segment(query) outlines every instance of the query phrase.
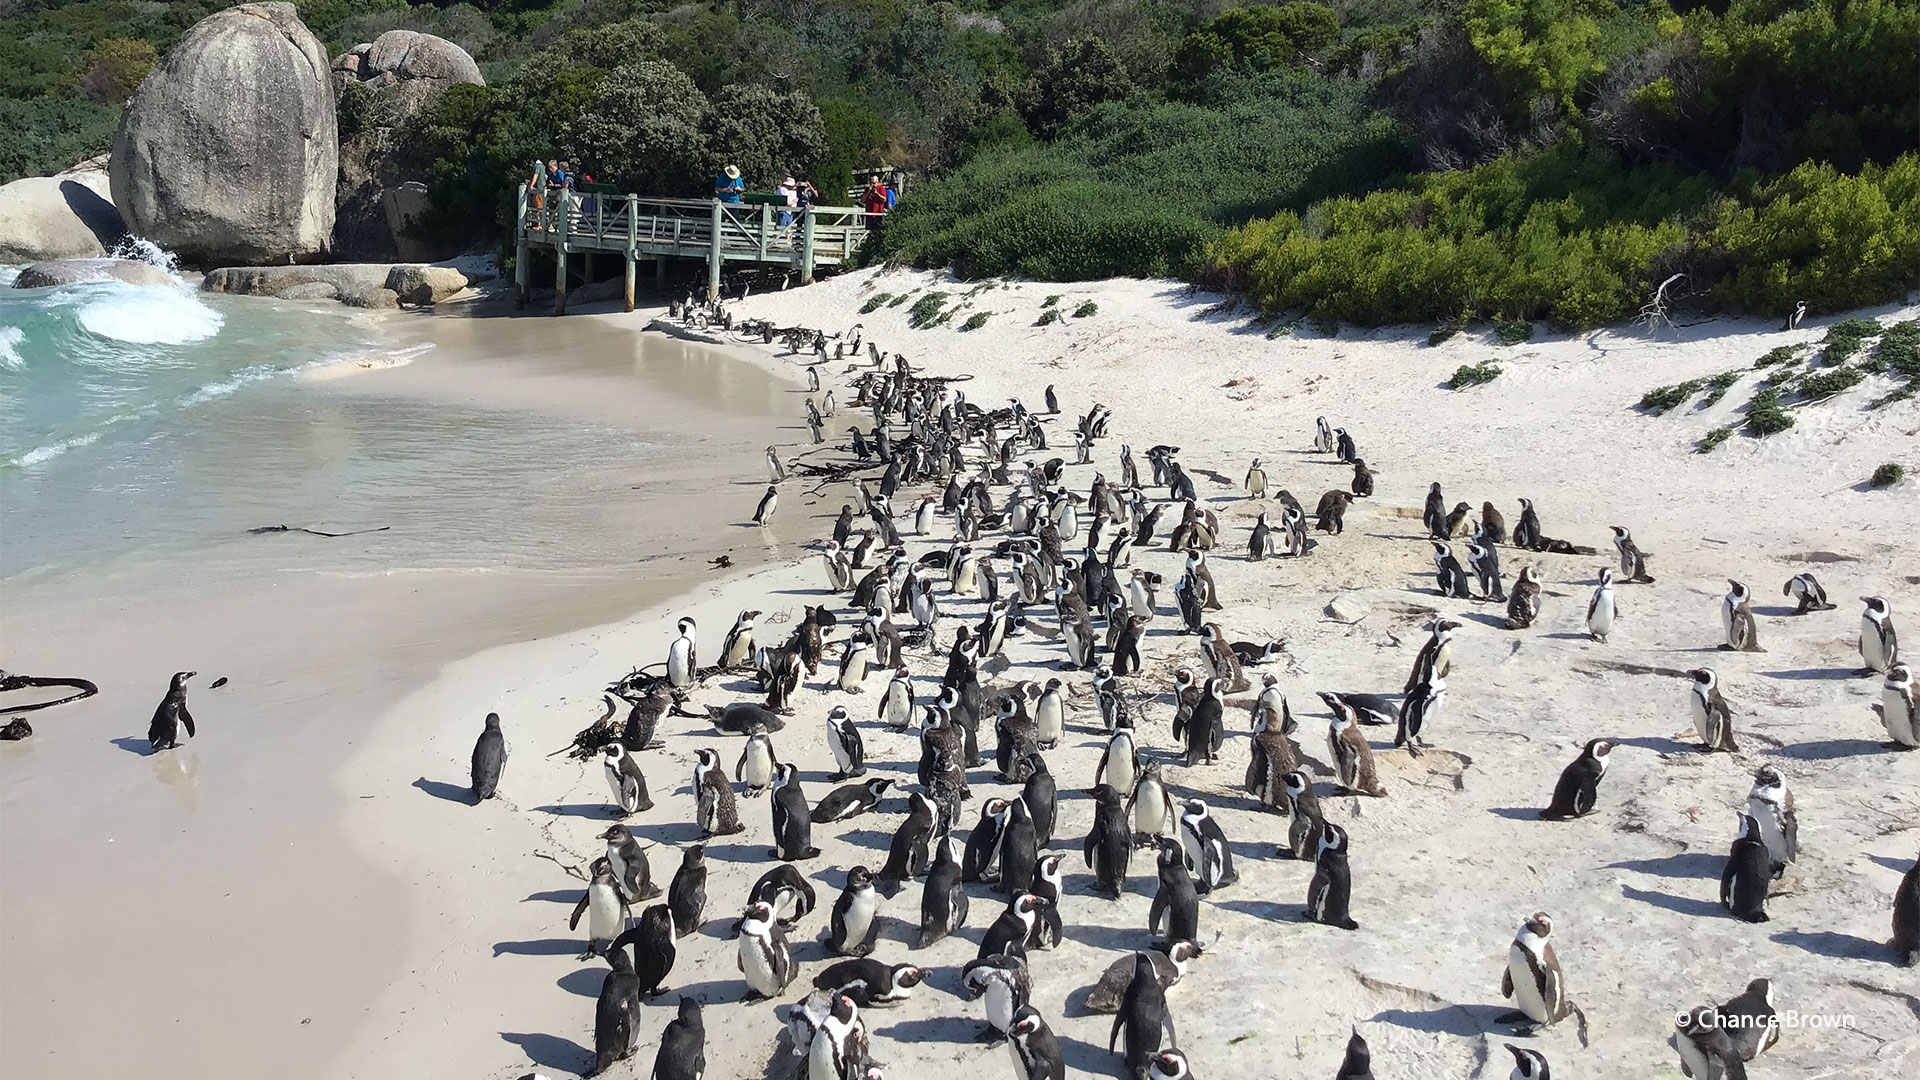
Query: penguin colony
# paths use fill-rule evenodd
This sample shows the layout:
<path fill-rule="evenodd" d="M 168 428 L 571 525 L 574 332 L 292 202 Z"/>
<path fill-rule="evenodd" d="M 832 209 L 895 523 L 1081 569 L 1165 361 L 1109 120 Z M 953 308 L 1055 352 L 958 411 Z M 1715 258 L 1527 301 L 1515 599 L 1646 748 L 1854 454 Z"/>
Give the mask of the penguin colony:
<path fill-rule="evenodd" d="M 1236 858 L 1312 864 L 1288 875 L 1296 916 L 1319 932 L 1361 933 L 1395 913 L 1369 903 L 1365 882 L 1401 869 L 1369 862 L 1364 804 L 1420 779 L 1382 765 L 1436 752 L 1480 672 L 1453 669 L 1456 637 L 1577 626 L 1599 647 L 1633 623 L 1617 592 L 1656 580 L 1627 527 L 1611 527 L 1616 563 L 1598 567 L 1584 611 L 1543 599 L 1543 556 L 1592 557 L 1596 551 L 1546 536 L 1534 502 L 1519 498 L 1512 529 L 1493 503 L 1449 502 L 1435 481 L 1422 514 L 1434 595 L 1503 612 L 1471 623 L 1434 615 L 1398 694 L 1315 688 L 1278 640 L 1232 640 L 1235 623 L 1259 623 L 1258 609 L 1228 610 L 1214 581 L 1343 543 L 1344 517 L 1377 483 L 1350 430 L 1317 420 L 1311 450 L 1354 469 L 1351 483 L 1316 496 L 1312 513 L 1255 458 L 1241 486 L 1246 498 L 1269 501 L 1242 544 L 1170 445 L 1118 444 L 1110 411 L 1096 403 L 1069 422 L 1048 385 L 1042 414 L 1017 401 L 990 410 L 858 338 L 834 347 L 869 430 L 854 426 L 844 455 L 883 475 L 856 479 L 820 553 L 827 599 L 779 634 L 741 611 L 714 666 L 702 667 L 694 619 L 680 618 L 665 660 L 613 687 L 597 744 L 614 817 L 568 925 L 608 970 L 595 1004 L 593 1074 L 626 1060 L 664 1080 L 704 1076 L 708 1002 L 689 994 L 647 1052 L 641 1002 L 670 988 L 676 955 L 689 950 L 732 952 L 745 1008 L 776 1008 L 792 1069 L 809 1080 L 881 1080 L 889 1051 L 882 1011 L 934 980 L 1008 1052 L 1016 1078 L 1062 1080 L 1068 1072 L 1058 1025 L 1032 1002 L 1034 973 L 1052 949 L 1091 949 L 1063 927 L 1113 927 L 1130 943 L 1082 1001 L 1114 1019 L 1078 1030 L 1132 1080 L 1179 1080 L 1208 1075 L 1205 1041 L 1180 1042 L 1177 987 L 1206 977 L 1207 905 L 1240 885 Z M 1562 967 L 1554 913 L 1518 908 L 1510 927 L 1484 927 L 1490 946 L 1512 928 L 1504 965 L 1489 963 L 1487 986 L 1512 1008 L 1492 1022 L 1521 1039 L 1575 1016 L 1582 969 L 1602 968 L 1599 933 Z M 1789 774 L 1763 763 L 1732 826 L 1718 896 L 1727 917 L 1761 923 L 1801 854 Z M 1669 1002 L 1669 1043 L 1690 1078 L 1745 1077 L 1781 1036 L 1771 981 L 1760 977 L 1724 1003 Z M 1915 689 L 1886 598 L 1866 596 L 1859 626 L 1860 675 L 1881 681 L 1878 740 L 1889 754 L 1920 748 Z M 1572 829 L 1606 804 L 1606 775 L 1634 750 L 1589 717 L 1582 748 L 1557 779 L 1541 777 L 1540 829 Z M 1675 684 L 1674 720 L 1689 716 L 1698 754 L 1741 754 L 1739 692 L 1703 665 Z M 877 862 L 804 874 L 797 866 L 820 857 L 815 830 L 892 829 Z M 664 889 L 625 818 L 698 826 Z M 1720 608 L 1721 651 L 1762 652 L 1748 586 L 1733 580 Z M 1920 964 L 1920 867 L 1894 897 L 1892 962 Z M 709 844 L 769 866 L 746 896 L 707 895 Z M 499 790 L 507 750 L 498 715 L 490 715 L 472 756 L 476 802 Z M 816 799 L 777 745 L 823 739 L 835 768 Z M 1378 1056 L 1355 1024 L 1336 1078 L 1415 1075 Z M 193 732 L 181 674 L 153 722 L 156 751 Z M 913 962 L 966 929 L 984 930 L 974 957 L 952 970 Z M 1810 623 L 1836 608 L 1810 572 L 1782 587 Z M 1515 1080 L 1550 1080 L 1555 1065 L 1535 1046 L 1505 1042 Z M 666 714 L 710 721 L 715 733 L 678 747 L 653 738 Z M 767 448 L 770 480 L 752 521 L 773 529 L 778 491 L 795 466 Z M 1092 773 L 1060 774 L 1047 753 L 1068 742 L 1102 748 Z M 1143 887 L 1153 899 L 1145 926 L 1114 926 L 1112 902 Z M 689 783 L 656 802 L 644 771 L 691 760 Z M 1055 835 L 1061 801 L 1085 797 L 1093 807 L 1085 835 Z M 1048 664 L 1012 664 L 1003 647 L 1015 638 L 1047 643 Z M 1049 426 L 1071 422 L 1075 463 L 1048 456 Z M 834 408 L 830 390 L 823 409 L 808 397 L 805 416 L 816 445 Z M 788 704 L 803 680 L 829 695 L 824 711 Z M 903 937 L 880 933 L 887 917 L 918 927 Z M 1501 550 L 1521 564 L 1508 586 Z M 721 941 L 697 932 L 719 921 Z"/>

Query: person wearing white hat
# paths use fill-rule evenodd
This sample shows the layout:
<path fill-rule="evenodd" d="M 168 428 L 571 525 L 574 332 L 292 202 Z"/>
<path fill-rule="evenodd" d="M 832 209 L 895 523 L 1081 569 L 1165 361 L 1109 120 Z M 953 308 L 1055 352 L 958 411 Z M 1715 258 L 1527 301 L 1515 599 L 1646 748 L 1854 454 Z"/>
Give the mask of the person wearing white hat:
<path fill-rule="evenodd" d="M 741 203 L 745 188 L 739 168 L 735 165 L 729 164 L 724 167 L 723 173 L 716 181 L 714 188 L 714 197 L 722 203 L 736 204 Z"/>
<path fill-rule="evenodd" d="M 799 196 L 797 182 L 791 175 L 785 175 L 779 185 L 776 192 L 783 200 L 783 207 L 780 211 L 778 223 L 780 227 L 785 228 L 792 224 L 793 210 L 799 205 Z"/>

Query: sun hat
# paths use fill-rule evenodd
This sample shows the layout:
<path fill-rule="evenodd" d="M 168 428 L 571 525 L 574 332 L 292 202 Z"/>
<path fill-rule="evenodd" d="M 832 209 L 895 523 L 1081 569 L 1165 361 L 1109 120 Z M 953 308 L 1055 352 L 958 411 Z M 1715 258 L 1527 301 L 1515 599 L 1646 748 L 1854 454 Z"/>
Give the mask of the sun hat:
<path fill-rule="evenodd" d="M 739 179 L 741 174 L 739 168 L 735 165 L 730 164 L 724 167 L 725 174 L 731 179 Z"/>
<path fill-rule="evenodd" d="M 793 176 L 789 175 L 784 177 L 781 182 L 783 186 L 795 186 L 797 182 Z"/>

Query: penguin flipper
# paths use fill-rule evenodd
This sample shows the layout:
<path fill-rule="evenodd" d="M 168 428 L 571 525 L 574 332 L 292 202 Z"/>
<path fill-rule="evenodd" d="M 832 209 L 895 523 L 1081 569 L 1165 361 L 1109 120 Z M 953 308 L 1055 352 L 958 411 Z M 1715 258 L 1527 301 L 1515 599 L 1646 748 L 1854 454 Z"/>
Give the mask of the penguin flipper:
<path fill-rule="evenodd" d="M 590 892 L 584 893 L 572 912 L 568 926 L 570 931 L 577 930 L 578 923 L 588 907 Z"/>
<path fill-rule="evenodd" d="M 195 737 L 197 733 L 194 721 L 183 700 L 178 709 L 178 716 L 189 737 Z"/>
<path fill-rule="evenodd" d="M 1116 1013 L 1109 1039 L 1109 1053 L 1113 1052 L 1120 1032 L 1126 1021 L 1126 1008 L 1124 998 L 1120 1010 Z"/>

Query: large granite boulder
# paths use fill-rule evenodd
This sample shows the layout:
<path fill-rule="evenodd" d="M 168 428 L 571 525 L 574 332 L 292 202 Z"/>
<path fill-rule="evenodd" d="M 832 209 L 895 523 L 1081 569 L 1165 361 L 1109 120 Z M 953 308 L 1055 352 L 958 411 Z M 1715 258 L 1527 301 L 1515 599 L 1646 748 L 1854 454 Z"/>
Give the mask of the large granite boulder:
<path fill-rule="evenodd" d="M 302 266 L 227 267 L 206 274 L 201 287 L 206 291 L 245 295 L 309 299 L 325 295 L 321 290 L 303 290 L 296 298 L 286 295 L 293 289 L 320 283 L 331 288 L 345 303 L 355 303 L 354 296 L 371 297 L 374 303 L 361 303 L 357 306 L 391 306 L 399 301 L 412 305 L 434 304 L 467 288 L 471 281 L 464 273 L 449 267 L 408 264 L 364 263 L 340 263 Z"/>
<path fill-rule="evenodd" d="M 177 283 L 165 270 L 144 261 L 110 258 L 75 258 L 40 262 L 25 267 L 12 283 L 15 289 L 40 288 L 94 281 L 117 280 L 138 285 L 171 285 Z"/>
<path fill-rule="evenodd" d="M 113 198 L 131 230 L 193 262 L 271 262 L 313 260 L 326 254 L 333 227 L 339 157 L 334 95 L 325 52 L 288 3 L 247 3 L 216 13 L 191 28 L 141 85 L 125 111 L 116 136 L 110 172 Z"/>
<path fill-rule="evenodd" d="M 391 30 L 335 59 L 331 68 L 341 100 L 342 134 L 333 249 L 337 257 L 368 260 L 395 259 L 429 261 L 456 253 L 408 235 L 407 224 L 425 208 L 423 177 L 400 143 L 405 124 L 453 84 L 485 85 L 477 64 L 459 45 L 433 35 L 407 30 Z"/>
<path fill-rule="evenodd" d="M 119 214 L 107 196 L 108 184 L 103 172 L 57 176 L 23 178 L 0 187 L 0 264 L 14 264 L 56 259 L 99 257 L 110 252 L 127 232 Z"/>

